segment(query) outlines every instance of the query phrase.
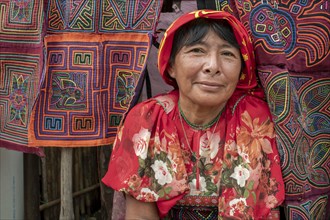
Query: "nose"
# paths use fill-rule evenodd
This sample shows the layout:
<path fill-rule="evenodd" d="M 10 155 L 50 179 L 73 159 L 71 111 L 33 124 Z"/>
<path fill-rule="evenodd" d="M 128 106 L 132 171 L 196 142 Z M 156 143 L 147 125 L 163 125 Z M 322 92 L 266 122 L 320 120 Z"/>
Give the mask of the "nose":
<path fill-rule="evenodd" d="M 220 66 L 219 55 L 215 53 L 213 54 L 208 55 L 210 56 L 205 57 L 205 61 L 203 69 L 205 73 L 213 75 L 215 74 L 219 74 L 220 72 Z"/>

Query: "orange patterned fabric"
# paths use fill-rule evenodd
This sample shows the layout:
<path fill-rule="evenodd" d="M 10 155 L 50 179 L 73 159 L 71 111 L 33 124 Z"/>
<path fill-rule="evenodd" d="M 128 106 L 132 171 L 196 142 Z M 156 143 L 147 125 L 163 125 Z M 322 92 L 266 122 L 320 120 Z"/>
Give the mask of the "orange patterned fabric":
<path fill-rule="evenodd" d="M 106 145 L 113 142 L 119 125 L 123 115 L 131 105 L 142 74 L 145 67 L 151 43 L 151 35 L 147 33 L 132 33 L 95 34 L 75 33 L 67 33 L 45 36 L 45 46 L 47 54 L 45 81 L 41 86 L 39 95 L 36 100 L 31 116 L 31 122 L 29 126 L 29 147 L 89 147 Z"/>

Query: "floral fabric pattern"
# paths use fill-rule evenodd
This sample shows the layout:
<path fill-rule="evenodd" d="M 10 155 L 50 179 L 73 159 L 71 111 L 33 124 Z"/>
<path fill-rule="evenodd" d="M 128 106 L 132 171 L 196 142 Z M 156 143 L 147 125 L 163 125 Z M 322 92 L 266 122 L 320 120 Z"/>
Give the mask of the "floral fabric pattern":
<path fill-rule="evenodd" d="M 158 96 L 137 105 L 127 115 L 117 137 L 106 176 L 103 178 L 103 182 L 114 189 L 128 193 L 139 200 L 147 202 L 156 202 L 163 218 L 174 204 L 185 195 L 200 196 L 218 196 L 218 212 L 219 218 L 234 217 L 238 219 L 261 219 L 268 215 L 269 211 L 280 204 L 284 198 L 284 188 L 275 141 L 274 129 L 266 103 L 260 99 L 247 95 L 242 99 L 233 97 L 229 100 L 216 128 L 212 127 L 205 130 L 194 130 L 185 123 L 181 125 L 177 103 L 179 93 L 175 90 L 167 94 Z M 169 205 L 165 201 L 174 201 Z M 198 152 L 194 158 L 193 152 Z M 135 123 L 138 118 L 139 123 Z"/>

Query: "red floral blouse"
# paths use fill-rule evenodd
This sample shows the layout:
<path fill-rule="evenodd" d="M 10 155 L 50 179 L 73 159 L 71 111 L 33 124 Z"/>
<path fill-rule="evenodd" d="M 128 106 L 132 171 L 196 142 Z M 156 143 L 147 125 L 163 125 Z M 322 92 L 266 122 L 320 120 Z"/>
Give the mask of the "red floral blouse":
<path fill-rule="evenodd" d="M 103 179 L 104 183 L 116 190 L 125 192 L 144 202 L 156 202 L 161 217 L 165 216 L 171 208 L 187 195 L 194 196 L 208 196 L 215 197 L 219 218 L 234 217 L 238 219 L 264 219 L 273 207 L 277 207 L 284 199 L 284 186 L 281 173 L 280 160 L 276 146 L 274 128 L 267 105 L 264 101 L 249 95 L 233 96 L 228 102 L 220 118 L 218 123 L 204 130 L 197 130 L 190 127 L 184 120 L 180 121 L 178 106 L 178 91 L 174 90 L 168 94 L 157 96 L 137 105 L 127 114 L 124 124 L 120 128 L 114 146 L 109 165 L 108 171 Z M 192 152 L 198 156 L 193 156 Z"/>

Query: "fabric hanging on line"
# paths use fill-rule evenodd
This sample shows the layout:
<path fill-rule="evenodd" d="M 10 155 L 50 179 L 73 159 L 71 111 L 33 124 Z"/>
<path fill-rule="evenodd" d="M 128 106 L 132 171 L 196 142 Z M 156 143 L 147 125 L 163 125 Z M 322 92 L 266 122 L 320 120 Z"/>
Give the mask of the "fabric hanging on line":
<path fill-rule="evenodd" d="M 44 153 L 40 148 L 27 148 L 28 138 L 28 126 L 34 101 L 37 95 L 39 87 L 39 80 L 43 66 L 43 49 L 42 40 L 43 34 L 42 30 L 43 26 L 43 0 L 38 1 L 28 1 L 24 4 L 16 1 L 5 1 L 0 2 L 0 15 L 1 19 L 0 24 L 0 120 L 0 147 L 12 150 L 20 151 L 26 153 L 32 153 L 43 157 Z"/>
<path fill-rule="evenodd" d="M 53 34 L 67 32 L 94 33 L 108 33 L 106 34 L 117 32 L 135 32 L 153 33 L 157 23 L 163 1 L 159 0 L 145 0 L 125 1 L 103 0 L 98 1 L 86 0 L 77 1 L 71 0 L 49 0 L 45 5 L 47 9 L 46 14 L 47 25 L 46 23 L 47 34 Z"/>
<path fill-rule="evenodd" d="M 144 1 L 128 1 L 124 3 L 113 1 L 82 1 L 78 3 L 69 1 L 65 4 L 55 4 L 54 0 L 48 2 L 47 21 L 47 35 L 45 39 L 45 45 L 47 53 L 46 70 L 40 94 L 36 102 L 30 125 L 29 146 L 81 147 L 107 145 L 111 143 L 116 135 L 117 127 L 120 123 L 123 115 L 137 101 L 142 84 L 151 42 L 161 7 L 161 1 L 154 0 Z"/>
<path fill-rule="evenodd" d="M 51 147 L 96 146 L 110 144 L 116 133 L 116 127 L 120 122 L 122 115 L 133 105 L 138 101 L 143 81 L 145 68 L 151 42 L 161 9 L 162 0 L 132 1 L 121 3 L 114 1 L 68 1 L 49 0 L 41 1 L 30 0 L 22 4 L 15 2 L 1 3 L 1 17 L 9 18 L 2 23 L 0 35 L 1 46 L 13 48 L 9 44 L 20 45 L 15 48 L 22 48 L 22 43 L 40 49 L 28 50 L 28 54 L 38 58 L 31 59 L 27 58 L 33 64 L 38 63 L 32 77 L 18 78 L 27 81 L 33 79 L 33 92 L 29 89 L 28 100 L 28 108 L 22 108 L 9 99 L 14 90 L 9 88 L 13 85 L 10 76 L 13 72 L 9 68 L 4 77 L 7 81 L 1 94 L 1 117 L 6 119 L 1 126 L 1 145 L 14 150 L 19 150 L 27 152 L 41 151 L 38 147 Z M 0 59 L 5 60 L 5 56 L 11 52 L 0 50 Z M 15 121 L 12 120 L 13 108 L 18 108 Z M 46 23 L 43 27 L 40 19 Z M 16 138 L 17 134 L 21 139 Z"/>
<path fill-rule="evenodd" d="M 144 69 L 150 46 L 151 38 L 148 33 L 115 33 L 107 35 L 94 34 L 90 35 L 78 33 L 70 33 L 47 36 L 45 42 L 47 57 L 46 73 L 31 119 L 29 138 L 29 146 L 47 146 L 68 147 L 99 146 L 109 144 L 116 133 L 116 129 L 120 122 L 123 114 L 129 106 L 140 78 L 141 74 Z"/>
<path fill-rule="evenodd" d="M 285 1 L 229 1 L 215 0 L 216 10 L 225 10 L 237 16 L 244 24 L 252 36 L 255 48 L 259 78 L 267 96 L 267 100 L 273 116 L 278 137 L 277 139 L 283 176 L 286 187 L 286 200 L 284 206 L 287 219 L 326 219 L 327 210 L 330 210 L 330 175 L 328 165 L 330 161 L 330 114 L 329 110 L 330 96 L 330 57 L 329 53 L 330 13 L 330 6 L 328 1 L 301 1 L 297 0 Z"/>

